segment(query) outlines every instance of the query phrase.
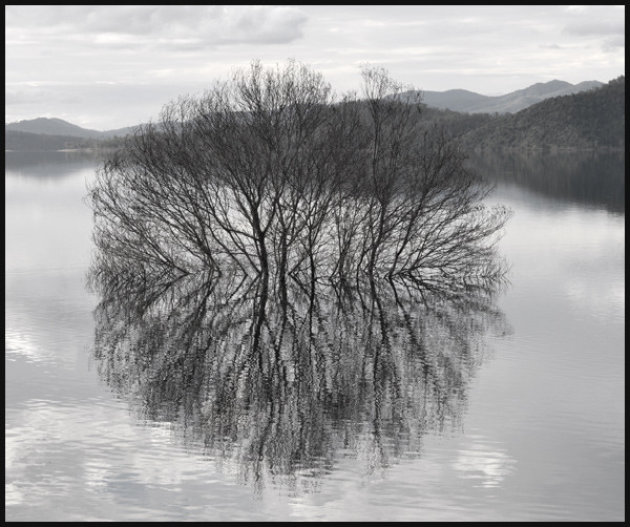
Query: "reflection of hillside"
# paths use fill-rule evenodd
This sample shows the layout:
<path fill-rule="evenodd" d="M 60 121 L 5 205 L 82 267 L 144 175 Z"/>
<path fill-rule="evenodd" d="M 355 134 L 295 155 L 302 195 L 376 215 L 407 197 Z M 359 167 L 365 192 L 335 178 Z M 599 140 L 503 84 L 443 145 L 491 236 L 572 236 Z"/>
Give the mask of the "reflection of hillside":
<path fill-rule="evenodd" d="M 492 181 L 515 184 L 542 194 L 551 197 L 581 204 L 602 207 L 612 212 L 625 212 L 625 153 L 572 152 L 568 153 L 516 152 L 486 152 L 471 155 L 470 164 L 488 179 Z"/>
<path fill-rule="evenodd" d="M 314 477 L 333 468 L 341 457 L 351 455 L 364 459 L 368 470 L 397 461 L 404 453 L 419 453 L 423 433 L 459 423 L 465 407 L 467 386 L 481 360 L 481 338 L 489 324 L 503 325 L 502 315 L 492 306 L 492 291 L 446 300 L 421 294 L 409 284 L 377 284 L 362 291 L 324 285 L 313 291 L 294 281 L 285 301 L 262 297 L 263 289 L 256 280 L 213 280 L 201 277 L 181 284 L 179 293 L 164 298 L 142 316 L 134 315 L 134 306 L 116 301 L 103 302 L 97 311 L 96 355 L 101 375 L 114 390 L 129 397 L 140 419 L 175 422 L 184 442 L 199 446 L 218 460 L 236 462 L 244 479 L 261 485 L 268 479 L 290 481 L 306 473 Z"/>
<path fill-rule="evenodd" d="M 67 177 L 83 169 L 95 169 L 100 159 L 98 154 L 82 152 L 61 152 L 5 152 L 5 173 L 8 175 L 13 173 L 24 177 L 45 178 L 54 179 Z"/>

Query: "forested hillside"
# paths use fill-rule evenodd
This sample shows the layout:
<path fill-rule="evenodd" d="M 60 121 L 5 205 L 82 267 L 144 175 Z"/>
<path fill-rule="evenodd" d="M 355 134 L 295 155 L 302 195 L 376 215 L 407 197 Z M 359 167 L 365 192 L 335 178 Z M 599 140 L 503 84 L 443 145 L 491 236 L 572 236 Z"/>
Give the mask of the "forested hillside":
<path fill-rule="evenodd" d="M 477 128 L 463 132 L 461 137 L 465 146 L 472 149 L 515 148 L 520 149 L 585 149 L 602 148 L 623 149 L 625 145 L 625 77 L 621 76 L 598 89 L 571 95 L 551 98 L 523 110 L 514 115 L 496 116 Z"/>

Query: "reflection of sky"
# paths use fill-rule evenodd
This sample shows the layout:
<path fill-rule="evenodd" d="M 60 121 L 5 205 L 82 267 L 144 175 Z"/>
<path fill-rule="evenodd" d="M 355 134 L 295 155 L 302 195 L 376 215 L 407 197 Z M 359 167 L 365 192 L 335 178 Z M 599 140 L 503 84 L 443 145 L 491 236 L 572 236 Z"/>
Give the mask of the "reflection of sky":
<path fill-rule="evenodd" d="M 57 179 L 41 179 L 16 176 L 13 172 L 7 172 L 5 179 L 5 266 L 6 272 L 60 268 L 85 267 L 89 261 L 89 252 L 92 223 L 91 211 L 83 200 L 86 193 L 86 182 L 92 178 L 94 170 L 85 168 L 74 173 L 72 177 Z"/>
<path fill-rule="evenodd" d="M 556 295 L 571 305 L 572 316 L 597 317 L 604 321 L 623 318 L 625 303 L 625 216 L 600 210 L 587 210 L 538 197 L 530 204 L 528 193 L 517 190 L 500 192 L 494 199 L 498 201 L 513 200 L 518 212 L 510 221 L 501 245 L 502 254 L 512 263 L 511 281 L 518 280 L 522 286 L 510 290 L 510 297 L 523 293 L 519 301 L 537 300 L 547 295 Z M 535 290 L 537 295 L 530 294 Z"/>
<path fill-rule="evenodd" d="M 425 437 L 425 449 L 420 457 L 393 465 L 386 470 L 370 476 L 353 474 L 353 464 L 346 460 L 340 462 L 340 470 L 324 479 L 317 493 L 296 495 L 291 502 L 293 521 L 335 520 L 342 521 L 475 521 L 483 519 L 499 519 L 507 516 L 506 509 L 515 505 L 497 500 L 505 480 L 517 474 L 515 460 L 509 456 L 504 446 L 479 434 L 438 436 L 430 434 Z"/>
<path fill-rule="evenodd" d="M 112 401 L 108 397 L 65 405 L 43 400 L 34 400 L 17 411 L 9 411 L 5 453 L 6 497 L 7 517 L 16 520 L 35 518 L 52 521 L 153 519 L 157 521 L 181 519 L 183 510 L 187 510 L 187 518 L 199 520 L 217 519 L 228 520 L 246 516 L 263 518 L 255 511 L 258 507 L 249 488 L 238 486 L 213 470 L 210 461 L 197 454 L 190 454 L 174 443 L 168 427 L 134 426 L 123 401 Z"/>
<path fill-rule="evenodd" d="M 503 449 L 502 445 L 486 441 L 481 437 L 471 437 L 472 440 L 468 447 L 459 451 L 457 459 L 453 466 L 456 470 L 460 472 L 462 478 L 475 480 L 475 485 L 479 485 L 485 487 L 496 487 L 500 486 L 504 479 L 513 471 L 516 460 L 512 459 Z"/>
<path fill-rule="evenodd" d="M 5 334 L 5 351 L 10 361 L 11 355 L 14 354 L 22 355 L 30 360 L 38 361 L 39 360 L 44 360 L 48 358 L 52 358 L 50 354 L 43 352 L 38 347 L 33 341 L 30 335 L 26 334 L 15 333 L 12 331 L 7 331 Z"/>
<path fill-rule="evenodd" d="M 84 269 L 67 269 L 63 270 L 52 270 L 16 272 L 8 272 L 6 276 L 5 291 L 5 348 L 8 361 L 20 356 L 34 362 L 65 364 L 72 368 L 78 356 L 84 357 L 85 349 L 79 346 L 89 344 L 93 334 L 93 323 L 90 311 L 95 305 L 96 299 L 85 292 Z"/>
<path fill-rule="evenodd" d="M 486 363 L 480 372 L 477 389 L 467 417 L 467 426 L 491 435 L 506 445 L 510 455 L 518 460 L 517 474 L 509 479 L 530 492 L 521 499 L 551 514 L 579 517 L 575 511 L 582 511 L 582 519 L 618 518 L 623 514 L 624 492 L 624 430 L 625 410 L 624 369 L 625 275 L 624 271 L 625 231 L 624 216 L 594 209 L 586 209 L 535 196 L 516 189 L 495 198 L 510 203 L 516 211 L 501 243 L 504 255 L 512 262 L 511 287 L 499 303 L 515 331 L 507 338 L 493 340 L 494 360 Z M 598 504 L 600 513 L 589 510 L 590 504 Z M 497 393 L 505 394 L 501 404 L 496 404 Z M 508 485 L 506 492 L 524 492 Z"/>

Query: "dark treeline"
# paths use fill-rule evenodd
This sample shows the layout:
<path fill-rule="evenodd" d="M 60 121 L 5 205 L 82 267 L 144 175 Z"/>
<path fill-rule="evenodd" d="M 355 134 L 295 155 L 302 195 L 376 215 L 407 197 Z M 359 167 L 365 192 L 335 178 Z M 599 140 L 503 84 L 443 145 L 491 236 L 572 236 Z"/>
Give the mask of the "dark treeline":
<path fill-rule="evenodd" d="M 138 298 L 127 297 L 105 299 L 96 310 L 97 331 L 95 351 L 99 373 L 115 392 L 128 398 L 138 419 L 171 423 L 174 435 L 197 452 L 200 448 L 218 462 L 234 461 L 242 478 L 253 484 L 304 482 L 302 475 L 313 484 L 345 456 L 363 456 L 366 472 L 394 464 L 404 455 L 420 455 L 422 437 L 428 432 L 461 426 L 468 386 L 483 358 L 486 331 L 506 332 L 506 321 L 494 305 L 495 287 L 444 298 L 439 292 L 429 292 L 404 279 L 384 280 L 354 288 L 331 284 L 314 286 L 290 278 L 285 299 L 261 297 L 265 288 L 260 279 L 225 274 L 216 281 L 200 275 L 187 277 L 165 295 L 156 283 L 158 301 L 140 315 L 136 314 Z"/>
<path fill-rule="evenodd" d="M 124 143 L 124 137 L 99 138 L 89 137 L 81 137 L 65 135 L 55 135 L 39 133 L 35 133 L 12 130 L 5 130 L 5 150 L 17 152 L 51 152 L 65 150 L 98 150 L 98 151 L 121 148 Z"/>
<path fill-rule="evenodd" d="M 363 101 L 353 95 L 337 99 L 319 74 L 295 63 L 269 71 L 254 63 L 249 70 L 237 73 L 231 81 L 215 85 L 201 99 L 184 98 L 165 107 L 158 123 L 146 125 L 127 141 L 125 148 L 104 165 L 89 196 L 95 213 L 95 241 L 98 252 L 91 272 L 92 283 L 103 293 L 124 295 L 143 290 L 147 281 L 162 283 L 165 290 L 189 274 L 208 273 L 219 275 L 237 268 L 243 275 L 258 276 L 266 294 L 269 287 L 284 297 L 289 276 L 311 284 L 323 280 L 360 282 L 365 278 L 407 278 L 430 290 L 447 281 L 453 290 L 480 287 L 502 275 L 493 244 L 508 215 L 504 208 L 488 210 L 481 203 L 491 188 L 464 167 L 464 156 L 457 144 L 436 128 L 424 125 L 419 105 L 397 100 L 403 89 L 381 70 L 365 70 Z"/>
<path fill-rule="evenodd" d="M 40 134 L 10 130 L 5 130 L 5 150 L 14 151 L 42 152 L 63 150 L 80 149 L 93 149 L 99 147 L 99 141 L 96 139 L 83 138 L 71 136 Z"/>

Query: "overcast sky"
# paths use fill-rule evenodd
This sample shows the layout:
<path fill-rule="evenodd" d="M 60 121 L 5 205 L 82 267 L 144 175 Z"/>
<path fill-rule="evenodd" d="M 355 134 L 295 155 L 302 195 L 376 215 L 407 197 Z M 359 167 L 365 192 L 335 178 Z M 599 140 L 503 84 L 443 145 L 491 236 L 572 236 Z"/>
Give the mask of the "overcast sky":
<path fill-rule="evenodd" d="M 199 94 L 215 80 L 227 79 L 231 72 L 257 59 L 270 66 L 293 58 L 320 71 L 338 93 L 360 89 L 360 64 L 368 63 L 386 68 L 394 78 L 421 90 L 442 90 L 461 88 L 488 95 L 498 95 L 557 78 L 573 83 L 589 80 L 607 82 L 625 72 L 625 6 L 178 6 L 5 6 L 6 70 L 6 122 L 39 117 L 58 117 L 84 127 L 103 130 L 133 125 L 156 118 L 163 105 L 183 94 Z"/>

